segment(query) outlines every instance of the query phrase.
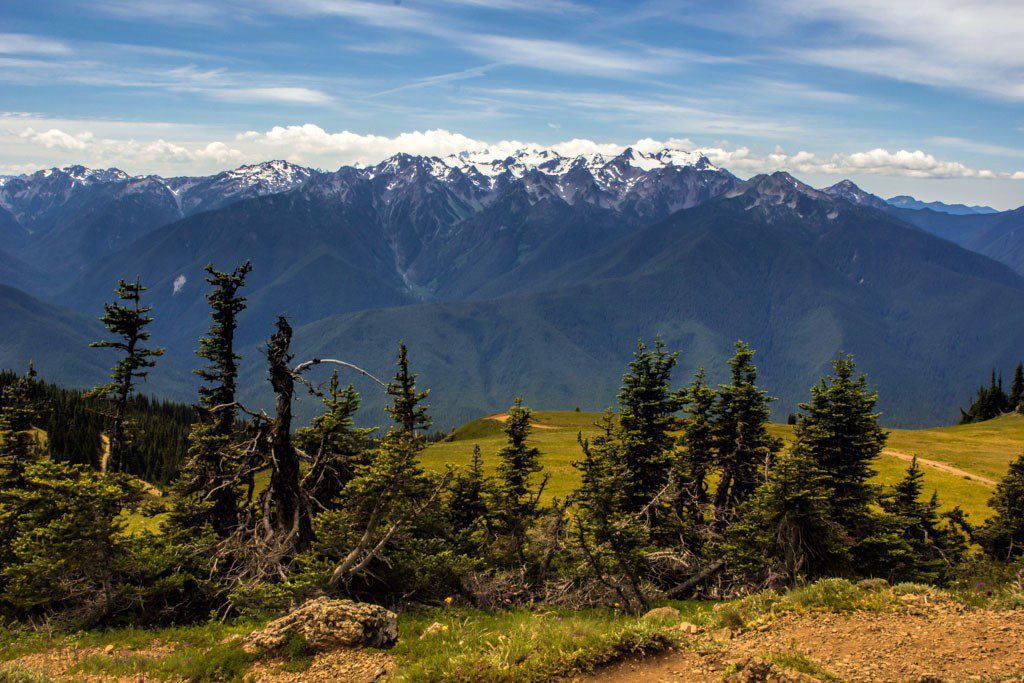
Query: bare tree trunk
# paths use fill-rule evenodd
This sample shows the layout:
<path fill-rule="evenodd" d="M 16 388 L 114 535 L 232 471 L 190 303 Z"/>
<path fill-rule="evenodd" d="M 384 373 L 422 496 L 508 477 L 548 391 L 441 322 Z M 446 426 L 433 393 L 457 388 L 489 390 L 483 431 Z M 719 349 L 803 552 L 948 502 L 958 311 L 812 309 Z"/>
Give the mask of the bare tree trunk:
<path fill-rule="evenodd" d="M 269 434 L 270 448 L 271 477 L 264 508 L 266 517 L 264 523 L 270 541 L 279 546 L 283 557 L 306 547 L 312 539 L 312 525 L 308 508 L 300 486 L 300 459 L 291 439 L 292 403 L 294 392 L 294 376 L 289 366 L 292 356 L 289 351 L 292 334 L 292 329 L 284 317 L 279 317 L 276 331 L 268 343 L 267 353 L 270 379 L 275 395 L 275 417 L 271 425 Z"/>

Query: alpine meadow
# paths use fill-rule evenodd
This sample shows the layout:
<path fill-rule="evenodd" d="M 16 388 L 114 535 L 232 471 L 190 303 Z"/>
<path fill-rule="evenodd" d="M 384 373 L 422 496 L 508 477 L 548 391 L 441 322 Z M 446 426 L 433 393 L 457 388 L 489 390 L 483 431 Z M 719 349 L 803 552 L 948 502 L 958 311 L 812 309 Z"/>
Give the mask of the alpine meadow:
<path fill-rule="evenodd" d="M 895 681 L 1024 681 L 1024 106 L 1023 10 L 1017 2 L 746 0 L 723 4 L 589 0 L 43 1 L 0 9 L 0 681 L 371 682 Z"/>

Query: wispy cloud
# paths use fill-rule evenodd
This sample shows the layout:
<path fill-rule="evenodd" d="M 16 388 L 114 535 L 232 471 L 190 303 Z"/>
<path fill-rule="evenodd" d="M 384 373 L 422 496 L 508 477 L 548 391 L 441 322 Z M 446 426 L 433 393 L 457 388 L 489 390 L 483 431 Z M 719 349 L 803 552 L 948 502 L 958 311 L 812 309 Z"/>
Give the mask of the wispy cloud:
<path fill-rule="evenodd" d="M 0 54 L 19 55 L 62 56 L 71 54 L 71 50 L 65 43 L 48 37 L 15 33 L 0 33 Z"/>
<path fill-rule="evenodd" d="M 223 101 L 235 102 L 258 103 L 263 102 L 313 105 L 326 104 L 332 102 L 333 98 L 318 90 L 302 87 L 274 87 L 232 88 L 219 88 L 199 89 L 211 98 Z"/>

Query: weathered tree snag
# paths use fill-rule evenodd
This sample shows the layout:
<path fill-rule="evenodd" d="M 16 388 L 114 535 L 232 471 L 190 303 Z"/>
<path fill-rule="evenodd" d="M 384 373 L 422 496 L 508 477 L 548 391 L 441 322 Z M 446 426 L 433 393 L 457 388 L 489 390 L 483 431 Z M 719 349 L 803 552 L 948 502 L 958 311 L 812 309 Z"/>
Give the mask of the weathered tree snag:
<path fill-rule="evenodd" d="M 292 328 L 283 316 L 278 318 L 276 330 L 267 344 L 270 381 L 275 393 L 275 416 L 269 432 L 271 476 L 270 483 L 263 501 L 265 539 L 277 548 L 282 559 L 308 546 L 313 537 L 311 515 L 300 485 L 300 458 L 291 440 L 292 403 L 294 392 L 294 375 L 289 366 L 293 356 L 290 352 Z"/>

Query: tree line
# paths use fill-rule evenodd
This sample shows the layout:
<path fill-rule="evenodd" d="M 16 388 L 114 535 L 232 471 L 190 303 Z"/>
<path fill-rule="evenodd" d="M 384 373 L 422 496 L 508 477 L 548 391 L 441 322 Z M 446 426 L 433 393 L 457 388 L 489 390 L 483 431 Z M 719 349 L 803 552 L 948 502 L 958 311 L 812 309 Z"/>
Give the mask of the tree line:
<path fill-rule="evenodd" d="M 979 387 L 975 398 L 966 411 L 961 408 L 961 424 L 965 424 L 984 421 L 1010 413 L 1024 411 L 1024 362 L 1018 362 L 1012 380 L 1009 393 L 1004 390 L 1002 375 L 997 373 L 993 367 L 989 385 Z"/>
<path fill-rule="evenodd" d="M 143 497 L 137 481 L 126 473 L 141 427 L 129 411 L 138 382 L 163 352 L 149 345 L 150 310 L 142 304 L 142 284 L 122 281 L 102 318 L 112 337 L 98 344 L 120 352 L 109 383 L 91 392 L 110 442 L 105 465 L 52 459 L 31 432 L 50 408 L 31 373 L 5 383 L 0 401 L 0 610 L 10 618 L 53 619 L 75 625 L 179 621 L 279 610 L 315 595 L 339 595 L 388 603 L 456 598 L 484 608 L 533 603 L 608 605 L 639 612 L 661 597 L 719 597 L 826 576 L 881 577 L 894 581 L 947 582 L 982 549 L 996 563 L 1016 562 L 1024 550 L 1024 456 L 1015 462 L 993 498 L 994 517 L 975 527 L 960 509 L 941 513 L 937 495 L 926 496 L 916 460 L 896 487 L 875 485 L 873 465 L 887 439 L 878 422 L 877 396 L 849 356 L 840 354 L 795 415 L 794 440 L 788 451 L 768 430 L 771 397 L 759 387 L 753 349 L 737 341 L 725 385 L 710 386 L 703 370 L 679 388 L 672 377 L 679 358 L 659 340 L 636 347 L 613 409 L 604 414 L 596 437 L 579 440 L 580 488 L 565 498 L 546 499 L 542 454 L 532 443 L 533 415 L 520 397 L 515 399 L 502 426 L 507 441 L 496 455 L 492 476 L 478 448 L 467 466 L 430 474 L 419 461 L 431 427 L 427 391 L 419 387 L 407 347 L 399 342 L 393 375 L 387 382 L 342 359 L 295 359 L 289 321 L 279 317 L 264 349 L 274 410 L 254 411 L 236 398 L 238 361 L 234 340 L 249 264 L 226 272 L 207 266 L 211 323 L 198 347 L 200 388 L 188 437 L 187 458 L 172 486 L 170 509 L 158 531 L 126 530 L 125 512 L 137 509 Z M 340 372 L 365 374 L 387 394 L 390 423 L 384 430 L 357 427 L 360 397 Z M 323 410 L 308 426 L 295 429 L 291 407 L 298 391 L 319 396 Z M 309 379 L 315 367 L 334 367 L 325 387 Z"/>

